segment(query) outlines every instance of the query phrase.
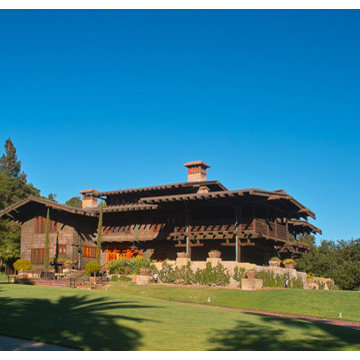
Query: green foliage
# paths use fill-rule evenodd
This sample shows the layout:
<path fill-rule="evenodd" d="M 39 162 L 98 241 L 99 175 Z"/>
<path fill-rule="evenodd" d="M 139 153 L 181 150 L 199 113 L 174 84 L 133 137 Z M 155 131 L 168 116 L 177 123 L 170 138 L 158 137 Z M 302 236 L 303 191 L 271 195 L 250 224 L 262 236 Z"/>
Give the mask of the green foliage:
<path fill-rule="evenodd" d="M 121 281 L 127 282 L 131 282 L 132 281 L 131 277 L 126 276 L 122 275 L 121 275 L 118 280 Z"/>
<path fill-rule="evenodd" d="M 269 260 L 271 261 L 275 261 L 273 262 L 277 261 L 279 261 L 277 262 L 281 261 L 279 257 L 273 257 Z"/>
<path fill-rule="evenodd" d="M 283 259 L 283 264 L 294 264 L 295 266 L 296 263 L 294 259 L 289 258 L 284 260 Z"/>
<path fill-rule="evenodd" d="M 301 280 L 301 279 L 290 277 L 290 275 L 286 273 L 286 274 L 281 275 L 279 274 L 275 274 L 271 271 L 263 271 L 265 270 L 258 272 L 257 277 L 258 279 L 262 279 L 263 281 L 263 285 L 264 287 L 268 287 L 285 288 L 285 287 L 301 289 L 303 288 L 303 284 Z"/>
<path fill-rule="evenodd" d="M 332 278 L 337 286 L 344 290 L 356 290 L 360 289 L 360 239 L 345 241 L 341 240 L 336 242 L 323 240 L 319 246 L 313 246 L 308 255 L 303 256 L 297 260 L 297 268 L 301 271 L 313 274 L 318 277 L 323 277 Z"/>
<path fill-rule="evenodd" d="M 45 246 L 44 253 L 44 269 L 47 271 L 49 267 L 50 262 L 49 253 L 49 245 L 50 238 L 49 240 L 50 232 L 50 222 L 49 207 L 47 210 L 47 215 L 45 223 L 45 241 L 44 248 Z"/>
<path fill-rule="evenodd" d="M 68 206 L 76 208 L 82 208 L 82 201 L 80 197 L 76 196 L 71 198 L 67 201 L 66 202 L 65 204 Z"/>
<path fill-rule="evenodd" d="M 190 285 L 194 283 L 195 283 L 195 275 L 191 268 L 191 263 L 189 262 L 188 261 L 187 265 L 183 265 L 182 267 L 176 267 L 175 270 L 175 278 L 176 278 L 175 282 L 178 283 L 186 285 Z"/>
<path fill-rule="evenodd" d="M 207 261 L 205 269 L 198 269 L 195 274 L 195 282 L 203 285 L 214 286 L 227 286 L 230 282 L 230 275 L 228 271 L 224 267 L 220 262 L 216 267 L 212 267 L 211 263 Z"/>
<path fill-rule="evenodd" d="M 102 235 L 103 217 L 103 206 L 100 206 L 100 211 L 98 223 L 97 236 L 97 245 L 96 258 L 99 263 L 100 263 L 101 255 L 101 247 Z"/>
<path fill-rule="evenodd" d="M 162 264 L 162 268 L 159 272 L 159 280 L 164 283 L 175 283 L 176 279 L 176 276 L 175 271 L 171 265 L 165 260 Z"/>
<path fill-rule="evenodd" d="M 55 202 L 57 203 L 56 199 L 57 195 L 52 193 L 49 193 L 47 199 L 50 201 Z"/>
<path fill-rule="evenodd" d="M 27 271 L 32 269 L 32 265 L 29 260 L 22 259 L 18 259 L 20 260 L 15 261 L 13 265 L 15 270 L 18 271 Z"/>
<path fill-rule="evenodd" d="M 151 260 L 147 258 L 141 257 L 135 257 L 137 258 L 125 259 L 122 258 L 109 262 L 107 268 L 110 274 L 139 274 L 140 269 L 149 269 L 151 274 L 158 272 L 155 266 Z"/>
<path fill-rule="evenodd" d="M 90 261 L 92 262 L 88 262 L 85 267 L 85 273 L 88 275 L 95 274 L 100 272 L 100 266 L 99 262 L 95 261 Z"/>
<path fill-rule="evenodd" d="M 21 168 L 21 162 L 17 161 L 16 150 L 10 139 L 5 142 L 5 153 L 0 160 L 0 210 L 18 202 L 30 196 L 40 196 L 40 191 L 31 184 L 27 184 L 26 175 L 23 173 L 20 174 Z M 14 224 L 10 221 L 5 219 L 0 219 L 0 259 L 9 264 L 19 257 L 20 241 L 20 226 Z"/>
<path fill-rule="evenodd" d="M 241 285 L 241 281 L 244 277 L 245 279 L 246 270 L 247 269 L 243 268 L 236 266 L 234 269 L 234 273 L 233 278 L 240 283 L 240 287 Z"/>

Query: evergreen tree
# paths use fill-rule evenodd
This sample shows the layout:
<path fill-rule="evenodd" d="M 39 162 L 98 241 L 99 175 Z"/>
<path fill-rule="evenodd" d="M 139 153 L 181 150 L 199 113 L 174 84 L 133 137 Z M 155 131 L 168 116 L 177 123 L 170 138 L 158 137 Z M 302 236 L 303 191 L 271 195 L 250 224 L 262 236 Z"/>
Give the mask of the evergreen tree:
<path fill-rule="evenodd" d="M 56 202 L 57 203 L 56 199 L 57 195 L 52 193 L 50 193 L 47 198 L 47 200 L 49 200 L 53 202 Z"/>
<path fill-rule="evenodd" d="M 73 197 L 67 201 L 66 202 L 65 204 L 68 206 L 78 208 L 82 208 L 82 201 L 80 197 Z"/>
<path fill-rule="evenodd" d="M 40 191 L 33 186 L 34 185 L 26 183 L 26 175 L 23 173 L 20 174 L 21 168 L 21 162 L 17 161 L 16 150 L 10 138 L 5 143 L 5 153 L 0 159 L 0 210 L 20 201 L 30 196 L 40 196 Z M 0 261 L 10 264 L 19 256 L 20 242 L 20 227 L 11 221 L 0 218 Z"/>
<path fill-rule="evenodd" d="M 98 224 L 97 235 L 97 251 L 96 256 L 97 262 L 99 262 L 100 264 L 101 256 L 101 245 L 102 233 L 103 215 L 103 206 L 100 206 L 100 211 Z"/>
<path fill-rule="evenodd" d="M 50 230 L 50 222 L 49 207 L 47 210 L 47 215 L 45 223 L 45 248 L 44 253 L 45 251 L 44 258 L 44 265 L 45 271 L 47 271 L 49 267 L 50 258 L 49 255 L 49 246 L 50 238 L 49 240 Z"/>
<path fill-rule="evenodd" d="M 21 162 L 17 160 L 16 149 L 12 142 L 10 138 L 6 140 L 5 145 L 5 150 L 6 154 L 2 154 L 4 155 L 0 158 L 0 172 L 4 174 L 6 176 L 12 178 L 18 178 L 20 173 L 20 175 L 20 179 L 21 177 L 26 183 L 26 176 L 23 172 L 21 175 L 20 172 L 21 170 Z"/>

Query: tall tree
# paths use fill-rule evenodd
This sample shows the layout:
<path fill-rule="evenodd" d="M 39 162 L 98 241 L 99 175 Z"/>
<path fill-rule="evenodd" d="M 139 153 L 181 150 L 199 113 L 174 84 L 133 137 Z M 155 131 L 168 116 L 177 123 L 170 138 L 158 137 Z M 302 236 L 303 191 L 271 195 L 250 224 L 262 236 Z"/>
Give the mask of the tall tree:
<path fill-rule="evenodd" d="M 44 255 L 44 265 L 45 271 L 47 271 L 49 267 L 50 260 L 49 253 L 49 246 L 50 238 L 49 240 L 50 230 L 50 220 L 49 207 L 47 210 L 47 215 L 45 223 L 45 246 Z"/>
<path fill-rule="evenodd" d="M 100 263 L 101 257 L 101 243 L 102 237 L 103 211 L 103 207 L 104 206 L 100 205 L 100 211 L 98 223 L 97 236 L 97 249 L 96 258 L 99 263 Z"/>
<path fill-rule="evenodd" d="M 0 159 L 0 210 L 5 208 L 26 198 L 29 196 L 40 196 L 40 191 L 26 181 L 26 175 L 23 173 L 20 174 L 21 168 L 21 162 L 17 160 L 16 151 L 15 147 L 9 138 L 5 143 L 5 153 Z M 20 235 L 20 227 L 9 220 L 0 219 L 0 260 L 10 265 L 19 255 L 20 243 L 19 245 Z"/>
<path fill-rule="evenodd" d="M 50 193 L 47 198 L 49 200 L 53 202 L 57 202 L 56 199 L 57 195 L 52 193 Z"/>
<path fill-rule="evenodd" d="M 17 160 L 16 149 L 12 142 L 10 138 L 6 140 L 5 145 L 5 153 L 0 159 L 0 172 L 4 174 L 5 176 L 13 178 L 18 178 L 19 174 L 22 179 L 26 181 L 26 176 L 24 173 L 20 174 L 21 168 L 21 162 Z"/>
<path fill-rule="evenodd" d="M 77 196 L 78 197 L 73 197 L 67 201 L 66 202 L 65 204 L 68 206 L 78 208 L 82 208 L 82 202 L 81 198 Z"/>

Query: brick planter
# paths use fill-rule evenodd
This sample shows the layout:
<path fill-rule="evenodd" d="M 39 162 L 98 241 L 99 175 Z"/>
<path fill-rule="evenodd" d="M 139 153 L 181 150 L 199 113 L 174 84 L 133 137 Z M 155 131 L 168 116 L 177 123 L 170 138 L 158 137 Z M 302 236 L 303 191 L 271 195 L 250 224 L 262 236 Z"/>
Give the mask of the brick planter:
<path fill-rule="evenodd" d="M 140 269 L 139 271 L 139 275 L 148 276 L 150 275 L 150 269 Z"/>
<path fill-rule="evenodd" d="M 257 272 L 252 270 L 250 270 L 246 272 L 247 278 L 248 279 L 252 279 L 252 280 L 256 279 Z"/>
<path fill-rule="evenodd" d="M 284 264 L 285 268 L 288 269 L 295 269 L 295 264 L 289 263 L 288 264 Z"/>
<path fill-rule="evenodd" d="M 269 261 L 269 265 L 273 267 L 280 267 L 281 262 L 279 261 Z"/>
<path fill-rule="evenodd" d="M 208 254 L 209 258 L 220 258 L 221 256 L 221 252 L 219 251 L 210 251 Z"/>
<path fill-rule="evenodd" d="M 178 258 L 186 258 L 186 259 L 190 258 L 189 254 L 188 254 L 185 252 L 178 252 L 177 255 Z"/>

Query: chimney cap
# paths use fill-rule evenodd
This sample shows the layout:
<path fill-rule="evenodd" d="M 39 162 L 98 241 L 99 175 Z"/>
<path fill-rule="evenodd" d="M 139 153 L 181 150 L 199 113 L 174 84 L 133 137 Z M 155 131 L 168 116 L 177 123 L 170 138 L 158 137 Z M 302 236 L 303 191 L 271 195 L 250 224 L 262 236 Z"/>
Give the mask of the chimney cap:
<path fill-rule="evenodd" d="M 82 190 L 78 193 L 83 194 L 94 194 L 98 193 L 98 190 L 92 189 L 84 189 L 86 190 Z"/>
<path fill-rule="evenodd" d="M 210 165 L 209 165 L 204 162 L 199 160 L 200 161 L 191 161 L 184 164 L 184 166 L 188 168 L 196 166 L 200 166 L 205 169 L 210 168 Z"/>

